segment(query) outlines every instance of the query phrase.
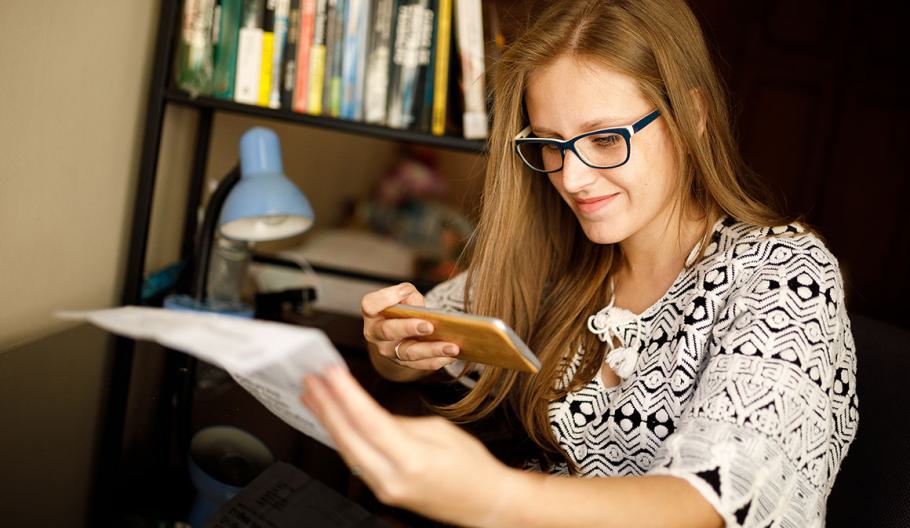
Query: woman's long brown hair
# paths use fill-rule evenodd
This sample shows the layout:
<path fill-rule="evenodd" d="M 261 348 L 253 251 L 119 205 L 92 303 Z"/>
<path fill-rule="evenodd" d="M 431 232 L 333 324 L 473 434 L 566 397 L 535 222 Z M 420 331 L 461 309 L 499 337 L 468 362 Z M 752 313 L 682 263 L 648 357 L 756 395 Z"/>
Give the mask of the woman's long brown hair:
<path fill-rule="evenodd" d="M 508 414 L 519 419 L 527 435 L 542 449 L 544 466 L 565 460 L 548 423 L 548 403 L 589 382 L 598 371 L 605 352 L 602 344 L 586 328 L 587 317 L 602 308 L 609 298 L 609 278 L 620 258 L 619 244 L 594 244 L 587 239 L 577 220 L 545 176 L 528 170 L 514 152 L 512 138 L 528 124 L 523 101 L 530 73 L 564 55 L 596 61 L 636 80 L 643 95 L 660 110 L 673 140 L 680 171 L 674 209 L 676 214 L 704 216 L 704 238 L 722 213 L 753 225 L 778 226 L 796 220 L 781 213 L 742 161 L 733 136 L 725 91 L 717 74 L 695 16 L 683 0 L 561 0 L 550 4 L 504 53 L 495 73 L 493 121 L 479 223 L 470 247 L 470 263 L 465 297 L 468 312 L 500 318 L 513 328 L 538 355 L 543 366 L 535 376 L 486 367 L 474 389 L 457 403 L 438 408 L 440 413 L 456 421 L 467 422 L 485 417 L 503 403 Z M 584 349 L 579 367 L 568 386 L 558 383 L 579 346 Z M 703 243 L 699 261 L 709 243 Z"/>

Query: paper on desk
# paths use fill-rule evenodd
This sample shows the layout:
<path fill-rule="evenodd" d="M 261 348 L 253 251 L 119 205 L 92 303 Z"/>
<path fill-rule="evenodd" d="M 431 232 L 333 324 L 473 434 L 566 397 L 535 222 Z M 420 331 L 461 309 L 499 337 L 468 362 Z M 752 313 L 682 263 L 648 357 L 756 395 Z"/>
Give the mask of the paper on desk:
<path fill-rule="evenodd" d="M 318 373 L 332 365 L 346 366 L 343 359 L 321 330 L 278 323 L 246 319 L 200 312 L 187 312 L 145 307 L 126 306 L 118 308 L 89 311 L 57 313 L 58 317 L 74 320 L 86 320 L 110 332 L 136 339 L 154 341 L 166 347 L 181 351 L 224 369 L 244 388 L 274 414 L 293 427 L 330 447 L 335 448 L 330 436 L 299 400 L 302 378 L 309 373 Z"/>

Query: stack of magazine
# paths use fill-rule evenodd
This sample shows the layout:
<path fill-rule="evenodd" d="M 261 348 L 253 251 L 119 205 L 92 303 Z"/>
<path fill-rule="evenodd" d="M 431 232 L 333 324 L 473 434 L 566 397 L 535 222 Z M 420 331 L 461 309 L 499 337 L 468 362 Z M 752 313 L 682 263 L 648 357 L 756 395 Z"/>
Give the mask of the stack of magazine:
<path fill-rule="evenodd" d="M 492 55 L 496 55 L 503 44 L 494 3 L 477 0 L 185 0 L 175 67 L 175 82 L 179 88 L 195 96 L 200 95 L 271 108 L 356 121 L 436 135 L 462 136 L 469 139 L 485 139 L 488 134 L 489 112 L 488 79 Z"/>

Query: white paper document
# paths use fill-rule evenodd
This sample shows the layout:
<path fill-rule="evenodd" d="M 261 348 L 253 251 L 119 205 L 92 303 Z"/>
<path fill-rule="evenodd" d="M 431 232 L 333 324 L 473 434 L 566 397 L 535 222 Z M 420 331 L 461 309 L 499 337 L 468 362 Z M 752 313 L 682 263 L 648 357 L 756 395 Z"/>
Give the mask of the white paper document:
<path fill-rule="evenodd" d="M 88 321 L 110 332 L 135 339 L 154 341 L 166 347 L 181 351 L 225 370 L 244 388 L 269 410 L 291 426 L 330 447 L 335 448 L 330 436 L 299 400 L 302 378 L 308 373 L 319 373 L 332 365 L 346 366 L 340 354 L 321 330 L 279 323 L 246 319 L 202 312 L 187 312 L 145 307 L 126 306 L 112 309 L 58 313 L 58 318 Z"/>

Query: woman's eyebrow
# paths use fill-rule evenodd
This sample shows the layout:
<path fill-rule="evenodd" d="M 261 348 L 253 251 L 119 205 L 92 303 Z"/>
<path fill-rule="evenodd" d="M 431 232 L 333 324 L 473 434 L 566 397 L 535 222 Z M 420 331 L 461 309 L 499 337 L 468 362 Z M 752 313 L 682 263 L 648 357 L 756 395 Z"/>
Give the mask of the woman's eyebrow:
<path fill-rule="evenodd" d="M 613 127 L 624 126 L 628 124 L 628 119 L 612 117 L 603 117 L 583 122 L 579 128 L 583 133 L 590 131 Z M 545 135 L 551 135 L 560 136 L 557 132 L 551 130 L 545 127 L 537 127 L 531 124 L 531 131 L 536 136 L 541 137 Z"/>

